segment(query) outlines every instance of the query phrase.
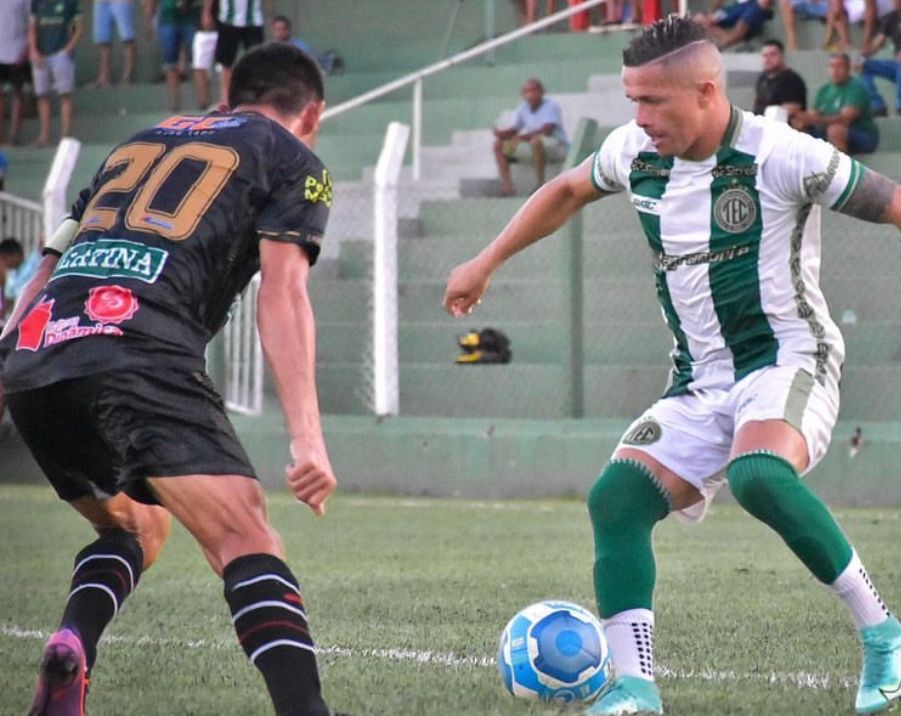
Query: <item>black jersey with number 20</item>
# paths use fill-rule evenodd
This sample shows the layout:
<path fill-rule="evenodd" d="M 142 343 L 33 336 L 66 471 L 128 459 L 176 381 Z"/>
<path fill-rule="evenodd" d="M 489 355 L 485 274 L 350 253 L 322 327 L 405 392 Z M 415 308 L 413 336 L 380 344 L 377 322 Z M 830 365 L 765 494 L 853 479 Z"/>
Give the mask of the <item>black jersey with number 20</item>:
<path fill-rule="evenodd" d="M 305 251 L 312 265 L 318 256 L 332 198 L 330 177 L 318 158 L 280 125 L 256 113 L 213 114 L 202 117 L 172 117 L 115 148 L 73 207 L 72 218 L 79 222 L 77 238 L 59 261 L 55 272 L 18 327 L 8 338 L 10 353 L 2 381 L 10 392 L 34 388 L 69 378 L 118 369 L 171 366 L 189 370 L 203 370 L 205 345 L 226 322 L 230 307 L 260 266 L 259 240 L 292 242 Z"/>

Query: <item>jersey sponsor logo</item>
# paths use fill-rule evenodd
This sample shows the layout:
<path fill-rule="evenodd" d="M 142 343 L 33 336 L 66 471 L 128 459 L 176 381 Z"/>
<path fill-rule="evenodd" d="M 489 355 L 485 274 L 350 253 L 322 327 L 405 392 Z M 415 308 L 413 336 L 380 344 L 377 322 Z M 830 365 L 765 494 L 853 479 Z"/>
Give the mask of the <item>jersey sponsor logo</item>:
<path fill-rule="evenodd" d="M 728 233 L 740 233 L 750 228 L 757 219 L 757 206 L 753 197 L 744 188 L 736 187 L 725 191 L 717 199 L 714 205 L 713 212 L 714 218 L 718 226 Z"/>
<path fill-rule="evenodd" d="M 157 125 L 158 133 L 170 136 L 186 134 L 195 134 L 199 133 L 206 134 L 221 130 L 239 127 L 246 123 L 246 118 L 235 116 L 175 116 L 167 119 Z"/>
<path fill-rule="evenodd" d="M 79 317 L 74 317 L 51 321 L 48 325 L 44 338 L 44 348 L 71 340 L 95 335 L 122 336 L 123 332 L 117 327 L 100 324 L 81 326 Z"/>
<path fill-rule="evenodd" d="M 90 289 L 88 298 L 85 303 L 85 311 L 90 319 L 102 324 L 119 324 L 132 318 L 139 309 L 139 302 L 130 289 L 117 285 L 109 285 L 105 286 L 98 286 Z"/>
<path fill-rule="evenodd" d="M 753 247 L 749 245 L 741 245 L 714 252 L 701 252 L 677 256 L 673 256 L 661 253 L 656 256 L 657 268 L 667 271 L 673 271 L 681 265 L 695 265 L 722 262 L 743 256 L 749 253 Z"/>
<path fill-rule="evenodd" d="M 758 171 L 758 166 L 756 162 L 749 165 L 732 165 L 726 164 L 717 166 L 712 169 L 711 173 L 714 178 L 727 177 L 753 177 L 757 175 Z"/>
<path fill-rule="evenodd" d="M 47 326 L 51 319 L 54 300 L 38 302 L 22 320 L 18 327 L 16 350 L 24 350 L 37 351 L 40 347 Z"/>
<path fill-rule="evenodd" d="M 323 169 L 322 179 L 320 180 L 309 174 L 305 180 L 305 198 L 309 201 L 314 204 L 320 201 L 327 207 L 330 208 L 332 204 L 333 194 L 333 189 L 331 179 L 327 169 Z"/>
<path fill-rule="evenodd" d="M 81 326 L 79 317 L 52 320 L 52 312 L 54 300 L 37 303 L 19 325 L 16 350 L 27 350 L 35 352 L 41 349 L 74 339 L 96 335 L 107 335 L 120 336 L 124 334 L 118 327 L 97 323 L 93 325 Z"/>
<path fill-rule="evenodd" d="M 101 278 L 127 278 L 136 279 L 148 283 L 155 283 L 167 260 L 168 252 L 163 249 L 146 246 L 137 242 L 115 239 L 102 239 L 95 241 L 83 242 L 74 245 L 62 256 L 50 281 L 65 276 L 74 275 Z"/>
<path fill-rule="evenodd" d="M 635 426 L 623 437 L 622 441 L 624 444 L 640 446 L 649 445 L 658 441 L 662 434 L 662 429 L 659 423 L 653 419 L 647 419 L 642 421 Z"/>
<path fill-rule="evenodd" d="M 659 207 L 660 200 L 659 199 L 636 195 L 631 196 L 631 202 L 633 206 L 637 211 L 651 214 L 659 216 L 661 214 Z"/>

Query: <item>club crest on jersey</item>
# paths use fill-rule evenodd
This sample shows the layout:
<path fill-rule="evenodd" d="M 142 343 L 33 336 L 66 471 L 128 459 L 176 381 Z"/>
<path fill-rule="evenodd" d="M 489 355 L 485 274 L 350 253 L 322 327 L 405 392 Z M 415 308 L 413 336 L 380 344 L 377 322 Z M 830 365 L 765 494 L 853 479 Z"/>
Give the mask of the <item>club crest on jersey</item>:
<path fill-rule="evenodd" d="M 314 204 L 321 201 L 325 206 L 330 208 L 332 204 L 333 194 L 333 189 L 331 179 L 328 170 L 324 169 L 321 181 L 311 175 L 307 176 L 305 182 L 305 198 L 309 201 Z"/>
<path fill-rule="evenodd" d="M 139 309 L 138 299 L 130 289 L 116 285 L 97 286 L 90 289 L 89 296 L 85 303 L 85 312 L 91 320 L 103 324 L 119 324 L 132 318 Z"/>
<path fill-rule="evenodd" d="M 741 233 L 750 228 L 756 220 L 758 212 L 755 200 L 745 188 L 737 187 L 724 191 L 717 199 L 713 208 L 714 219 L 719 227 L 729 233 Z"/>
<path fill-rule="evenodd" d="M 640 422 L 627 432 L 621 441 L 625 444 L 640 446 L 649 445 L 658 441 L 662 434 L 662 429 L 659 423 L 653 419 L 647 419 Z"/>

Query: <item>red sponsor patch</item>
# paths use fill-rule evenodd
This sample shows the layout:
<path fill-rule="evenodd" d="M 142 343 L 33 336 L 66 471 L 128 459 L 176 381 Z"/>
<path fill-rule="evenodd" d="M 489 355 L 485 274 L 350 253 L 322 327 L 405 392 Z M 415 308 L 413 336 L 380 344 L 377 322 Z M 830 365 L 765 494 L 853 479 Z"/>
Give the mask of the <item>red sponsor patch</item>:
<path fill-rule="evenodd" d="M 40 347 L 45 330 L 51 318 L 54 300 L 40 302 L 23 318 L 18 327 L 17 350 L 24 350 L 37 351 Z"/>
<path fill-rule="evenodd" d="M 85 304 L 85 312 L 91 320 L 106 324 L 119 324 L 133 317 L 139 308 L 138 300 L 131 290 L 117 285 L 106 285 L 90 289 L 89 296 Z"/>

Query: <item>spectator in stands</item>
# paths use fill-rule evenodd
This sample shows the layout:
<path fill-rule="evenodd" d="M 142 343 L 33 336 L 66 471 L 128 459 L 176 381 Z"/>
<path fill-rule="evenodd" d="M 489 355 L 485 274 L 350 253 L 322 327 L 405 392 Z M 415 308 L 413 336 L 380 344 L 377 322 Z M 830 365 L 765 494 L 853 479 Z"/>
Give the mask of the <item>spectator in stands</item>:
<path fill-rule="evenodd" d="M 31 279 L 37 271 L 41 262 L 42 254 L 40 249 L 34 249 L 25 257 L 23 248 L 19 240 L 8 238 L 0 243 L 0 257 L 4 252 L 4 246 L 12 260 L 8 266 L 5 275 L 5 284 L 0 290 L 5 306 L 12 307 L 18 299 Z"/>
<path fill-rule="evenodd" d="M 37 96 L 40 128 L 36 146 L 47 146 L 50 142 L 50 124 L 51 116 L 50 93 L 52 88 L 59 95 L 61 104 L 61 133 L 63 137 L 71 135 L 73 112 L 73 94 L 75 83 L 74 51 L 83 33 L 83 27 L 79 0 L 32 0 L 29 28 L 29 45 L 35 92 Z"/>
<path fill-rule="evenodd" d="M 561 109 L 554 100 L 544 97 L 544 87 L 538 79 L 533 78 L 526 81 L 521 90 L 522 101 L 516 110 L 512 126 L 495 129 L 494 153 L 500 176 L 500 192 L 502 196 L 513 196 L 515 192 L 510 173 L 510 163 L 520 161 L 534 161 L 537 186 L 541 186 L 545 180 L 545 166 L 548 161 L 563 161 L 568 147 L 568 140 L 563 127 Z"/>
<path fill-rule="evenodd" d="M 532 23 L 536 20 L 538 0 L 513 0 L 519 19 L 521 25 L 527 25 Z"/>
<path fill-rule="evenodd" d="M 815 136 L 827 140 L 844 153 L 871 153 L 877 148 L 879 137 L 878 128 L 872 118 L 869 95 L 865 86 L 861 80 L 852 76 L 849 55 L 835 52 L 829 59 L 829 73 L 831 81 L 818 90 L 813 109 L 795 113 L 791 124 L 799 129 L 805 129 Z"/>
<path fill-rule="evenodd" d="M 833 31 L 834 24 L 831 20 L 833 9 L 831 0 L 780 0 L 781 11 L 786 37 L 787 48 L 791 51 L 798 50 L 797 31 L 795 25 L 796 17 L 803 20 L 812 19 L 828 22 L 825 44 L 829 42 Z"/>
<path fill-rule="evenodd" d="M 861 69 L 861 79 L 869 91 L 873 116 L 887 116 L 888 112 L 885 102 L 875 86 L 874 78 L 878 76 L 894 82 L 896 86 L 895 110 L 901 116 L 901 0 L 894 0 L 894 9 L 882 18 L 875 36 L 869 46 L 864 52 L 865 60 Z M 871 56 L 879 52 L 889 39 L 894 44 L 894 57 L 890 59 L 875 59 Z"/>
<path fill-rule="evenodd" d="M 217 29 L 209 30 L 199 29 L 194 35 L 191 51 L 192 65 L 198 108 L 205 111 L 211 103 L 210 92 L 210 77 L 215 65 L 215 54 L 218 36 Z M 218 1 L 214 0 L 212 14 L 215 24 L 217 23 L 218 9 Z"/>
<path fill-rule="evenodd" d="M 30 76 L 28 60 L 28 30 L 29 0 L 1 0 L 0 5 L 0 145 L 6 144 L 5 123 L 5 87 L 8 83 L 12 91 L 12 101 L 10 113 L 10 126 L 9 143 L 14 144 L 18 143 L 23 111 L 23 89 Z"/>
<path fill-rule="evenodd" d="M 145 12 L 149 24 L 159 8 L 158 38 L 163 58 L 163 66 L 169 97 L 170 111 L 177 111 L 181 109 L 180 90 L 179 54 L 182 49 L 190 55 L 194 35 L 200 21 L 201 5 L 193 0 L 145 0 Z"/>
<path fill-rule="evenodd" d="M 11 310 L 13 302 L 6 299 L 6 287 L 9 274 L 20 267 L 24 261 L 24 254 L 21 243 L 12 237 L 0 241 L 0 322 L 5 321 Z"/>
<path fill-rule="evenodd" d="M 272 20 L 270 24 L 272 39 L 279 42 L 285 42 L 293 45 L 312 57 L 324 73 L 330 75 L 344 69 L 344 59 L 334 50 L 328 50 L 321 52 L 317 51 L 307 42 L 299 38 L 292 36 L 292 26 L 290 21 L 285 15 L 276 15 Z"/>
<path fill-rule="evenodd" d="M 880 20 L 890 13 L 894 7 L 893 0 L 830 0 L 835 14 L 835 27 L 838 38 L 836 48 L 842 52 L 847 52 L 851 45 L 849 38 L 849 24 L 855 24 L 862 21 L 864 38 L 862 48 L 865 53 L 869 50 Z"/>
<path fill-rule="evenodd" d="M 695 16 L 695 21 L 707 28 L 708 33 L 717 46 L 722 49 L 743 43 L 762 34 L 765 22 L 773 17 L 772 5 L 774 0 L 740 0 L 734 4 L 723 7 L 722 0 L 713 0 L 710 13 Z"/>
<path fill-rule="evenodd" d="M 123 60 L 121 84 L 131 84 L 133 75 L 135 51 L 134 9 L 131 0 L 95 0 L 93 22 L 93 40 L 98 48 L 98 74 L 94 85 L 100 87 L 110 86 L 111 78 L 112 44 L 114 25 L 122 46 Z"/>
<path fill-rule="evenodd" d="M 218 34 L 215 60 L 220 67 L 220 100 L 228 103 L 228 90 L 232 73 L 232 68 L 238 56 L 239 45 L 245 50 L 263 43 L 265 22 L 263 5 L 267 0 L 219 0 L 218 26 L 214 20 L 213 11 L 214 0 L 204 0 L 201 24 L 202 29 L 207 31 L 218 30 Z"/>
<path fill-rule="evenodd" d="M 8 165 L 8 161 L 6 155 L 2 152 L 0 152 L 0 191 L 4 191 L 6 173 Z"/>
<path fill-rule="evenodd" d="M 753 110 L 755 114 L 763 114 L 768 106 L 779 105 L 788 112 L 789 119 L 798 112 L 806 109 L 807 88 L 803 79 L 786 64 L 783 44 L 779 40 L 771 39 L 764 42 L 761 52 L 763 70 L 757 80 Z"/>

